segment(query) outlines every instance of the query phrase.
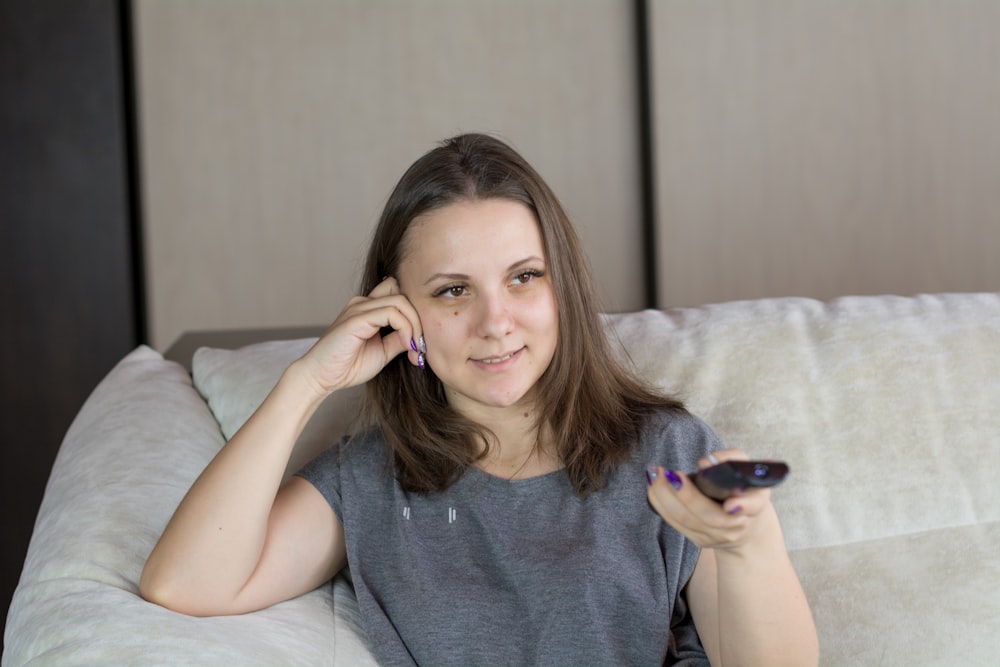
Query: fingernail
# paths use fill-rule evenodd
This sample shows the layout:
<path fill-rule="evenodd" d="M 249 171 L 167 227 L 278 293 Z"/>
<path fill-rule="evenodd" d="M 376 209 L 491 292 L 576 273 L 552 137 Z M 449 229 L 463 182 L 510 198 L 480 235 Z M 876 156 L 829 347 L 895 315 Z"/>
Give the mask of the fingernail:
<path fill-rule="evenodd" d="M 425 369 L 426 363 L 425 359 L 425 355 L 422 351 L 420 354 L 419 352 L 417 358 L 418 366 L 421 370 Z"/>
<path fill-rule="evenodd" d="M 654 465 L 647 465 L 645 473 L 647 481 L 647 485 L 651 485 L 655 480 L 658 474 L 657 467 Z"/>
<path fill-rule="evenodd" d="M 731 515 L 735 515 L 741 512 L 742 511 L 742 507 L 738 505 L 736 505 L 726 512 Z"/>
<path fill-rule="evenodd" d="M 678 475 L 672 470 L 665 470 L 665 476 L 668 481 L 675 490 L 680 490 L 682 487 L 682 481 Z"/>
<path fill-rule="evenodd" d="M 419 340 L 419 352 L 423 354 L 426 354 L 427 350 L 424 337 L 420 335 Z"/>
<path fill-rule="evenodd" d="M 413 338 L 409 339 L 409 344 L 411 348 L 414 352 L 418 352 L 419 351 L 417 346 Z"/>

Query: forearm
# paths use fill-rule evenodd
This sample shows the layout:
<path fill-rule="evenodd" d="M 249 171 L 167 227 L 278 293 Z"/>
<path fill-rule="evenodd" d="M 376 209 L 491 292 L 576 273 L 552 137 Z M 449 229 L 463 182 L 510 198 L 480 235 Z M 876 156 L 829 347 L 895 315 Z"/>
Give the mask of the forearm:
<path fill-rule="evenodd" d="M 716 549 L 715 553 L 718 582 L 718 607 L 719 645 L 723 666 L 746 665 L 793 665 L 797 667 L 816 664 L 818 660 L 818 646 L 814 624 L 809 606 L 787 553 L 776 513 L 769 507 L 761 521 L 756 538 L 739 550 Z"/>
<path fill-rule="evenodd" d="M 267 531 L 268 518 L 286 466 L 297 438 L 322 398 L 293 364 L 284 374 L 260 407 L 206 468 L 183 499 L 145 565 L 140 586 L 145 597 L 170 607 L 196 613 L 202 601 L 222 601 L 234 599 L 253 573 L 260 559 Z"/>

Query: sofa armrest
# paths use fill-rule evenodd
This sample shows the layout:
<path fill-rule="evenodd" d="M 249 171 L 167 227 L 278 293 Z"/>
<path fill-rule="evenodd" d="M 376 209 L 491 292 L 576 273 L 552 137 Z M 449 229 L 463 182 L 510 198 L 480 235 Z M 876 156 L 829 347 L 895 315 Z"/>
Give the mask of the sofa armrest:
<path fill-rule="evenodd" d="M 351 629 L 351 612 L 337 614 L 333 588 L 328 585 L 301 597 L 255 613 L 232 617 L 198 618 L 185 616 L 144 601 L 137 593 L 142 566 L 185 491 L 224 442 L 219 426 L 183 368 L 142 346 L 123 359 L 92 393 L 69 429 L 54 464 L 5 629 L 3 665 L 24 665 L 36 660 L 49 664 L 194 664 L 217 665 L 329 664 L 337 651 L 335 627 Z M 338 597 L 350 603 L 349 588 Z"/>

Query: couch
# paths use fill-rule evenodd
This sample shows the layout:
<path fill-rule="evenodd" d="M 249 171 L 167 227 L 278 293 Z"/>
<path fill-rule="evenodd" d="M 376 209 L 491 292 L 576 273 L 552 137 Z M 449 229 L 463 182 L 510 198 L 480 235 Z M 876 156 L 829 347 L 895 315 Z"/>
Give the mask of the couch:
<path fill-rule="evenodd" d="M 801 298 L 778 298 L 604 316 L 617 351 L 644 376 L 681 397 L 732 446 L 790 463 L 791 475 L 773 496 L 785 529 L 787 544 L 813 609 L 820 636 L 822 665 L 1000 665 L 1000 444 L 1000 293 L 849 297 L 823 302 Z M 5 629 L 3 665 L 231 664 L 236 665 L 372 665 L 347 575 L 294 600 L 238 617 L 191 618 L 145 602 L 136 593 L 143 562 L 191 481 L 267 393 L 286 364 L 307 349 L 312 339 L 268 341 L 234 350 L 202 348 L 193 356 L 192 371 L 143 346 L 124 357 L 91 394 L 65 436 L 49 481 Z M 346 429 L 356 411 L 358 392 L 333 396 L 316 415 L 298 444 L 292 469 Z"/>

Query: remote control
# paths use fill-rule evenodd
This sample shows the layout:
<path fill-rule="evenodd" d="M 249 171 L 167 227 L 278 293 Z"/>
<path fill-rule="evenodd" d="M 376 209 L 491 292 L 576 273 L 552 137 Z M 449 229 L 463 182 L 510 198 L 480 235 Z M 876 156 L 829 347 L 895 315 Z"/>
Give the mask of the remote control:
<path fill-rule="evenodd" d="M 726 461 L 688 475 L 703 494 L 720 502 L 731 496 L 734 492 L 754 488 L 775 486 L 783 481 L 789 472 L 789 468 L 784 462 L 755 460 L 757 461 Z"/>

